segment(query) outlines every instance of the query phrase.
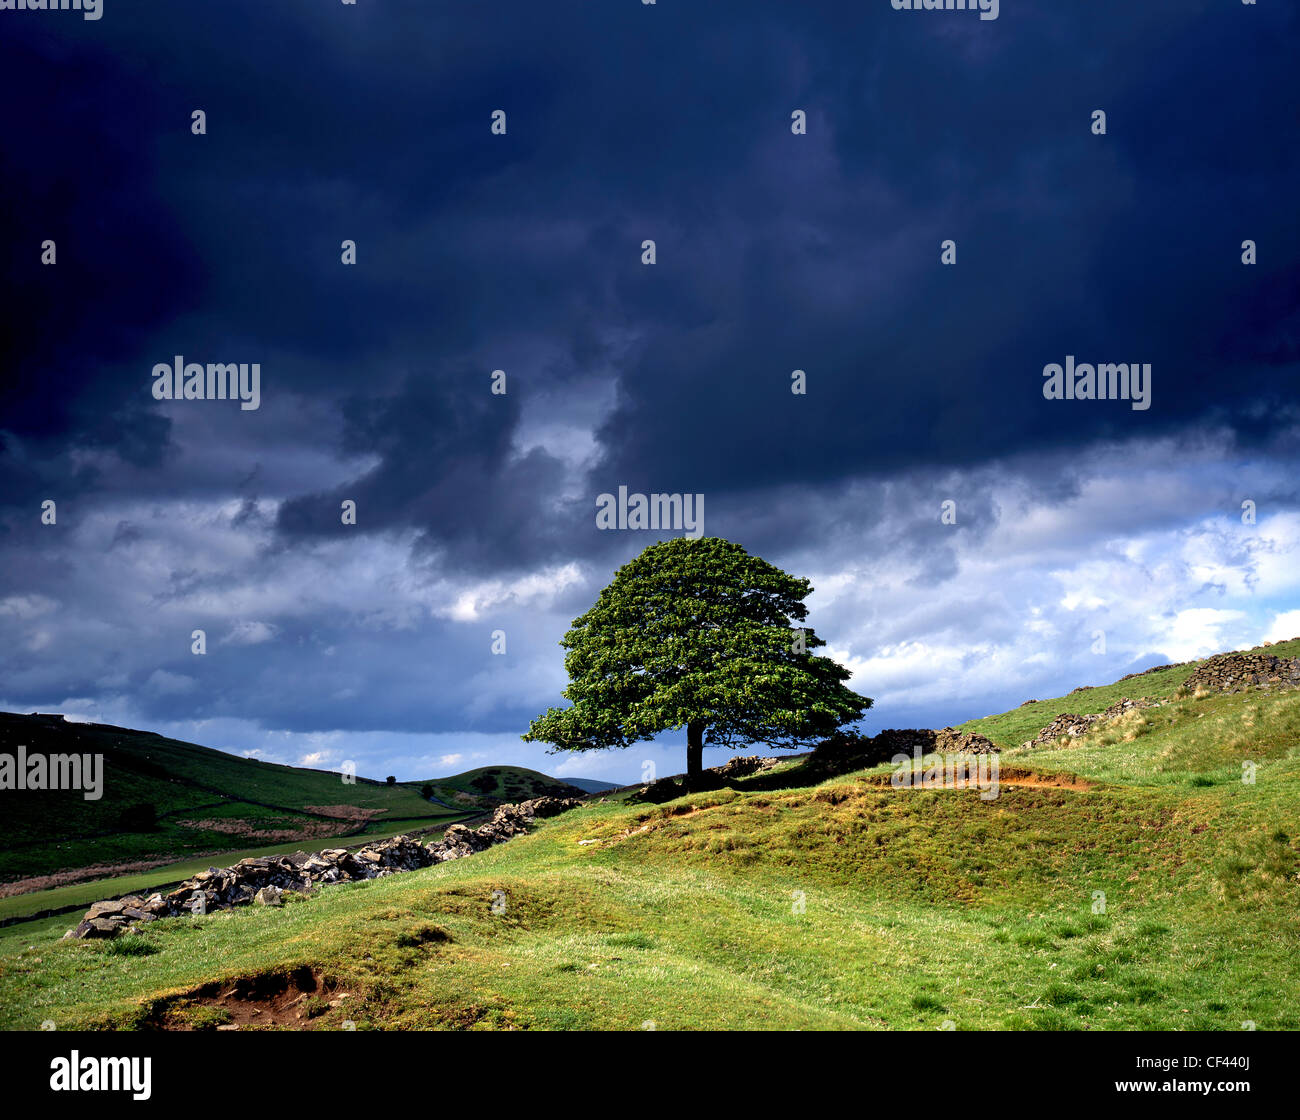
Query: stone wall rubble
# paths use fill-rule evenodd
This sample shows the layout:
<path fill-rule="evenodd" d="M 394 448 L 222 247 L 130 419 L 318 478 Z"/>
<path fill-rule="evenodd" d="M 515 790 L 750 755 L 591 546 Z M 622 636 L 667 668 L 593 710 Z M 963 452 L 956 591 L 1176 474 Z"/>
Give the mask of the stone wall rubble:
<path fill-rule="evenodd" d="M 1265 688 L 1300 688 L 1300 657 L 1289 659 L 1269 654 L 1252 652 L 1245 654 L 1231 654 L 1217 655 L 1208 659 L 1189 675 L 1184 682 L 1184 687 L 1193 691 L 1200 689 L 1224 692 L 1238 692 L 1248 687 Z"/>
<path fill-rule="evenodd" d="M 468 856 L 524 833 L 535 819 L 553 816 L 583 803 L 578 798 L 543 797 L 497 807 L 489 821 L 474 830 L 462 824 L 449 825 L 441 840 L 426 844 L 407 834 L 381 840 L 354 851 L 337 847 L 317 852 L 247 858 L 230 867 L 203 870 L 170 892 L 95 902 L 76 926 L 64 938 L 109 938 L 160 918 L 209 912 L 257 902 L 264 905 L 281 905 L 283 891 L 307 892 L 319 885 L 378 878 Z"/>

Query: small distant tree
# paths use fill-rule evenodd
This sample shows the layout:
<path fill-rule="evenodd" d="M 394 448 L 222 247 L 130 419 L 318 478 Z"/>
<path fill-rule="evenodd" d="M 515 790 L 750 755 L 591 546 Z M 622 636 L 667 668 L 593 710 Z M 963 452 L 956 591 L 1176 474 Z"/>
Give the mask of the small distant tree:
<path fill-rule="evenodd" d="M 498 785 L 496 774 L 493 772 L 488 772 L 480 775 L 470 782 L 471 786 L 476 789 L 485 796 L 495 793 Z"/>
<path fill-rule="evenodd" d="M 562 693 L 572 706 L 551 709 L 533 721 L 522 739 L 550 743 L 557 750 L 579 751 L 626 747 L 670 729 L 686 728 L 688 784 L 699 782 L 704 745 L 737 747 L 754 743 L 794 749 L 858 720 L 873 702 L 844 686 L 851 673 L 831 659 L 810 652 L 826 643 L 801 624 L 808 614 L 803 601 L 813 589 L 809 581 L 792 576 L 722 538 L 678 538 L 650 546 L 623 568 L 561 640 L 571 684 Z"/>
<path fill-rule="evenodd" d="M 420 795 L 424 800 L 432 800 L 434 796 L 434 792 L 433 787 L 429 784 L 425 784 L 421 786 Z"/>
<path fill-rule="evenodd" d="M 396 780 L 395 776 L 388 775 L 385 780 L 387 785 L 396 785 Z"/>

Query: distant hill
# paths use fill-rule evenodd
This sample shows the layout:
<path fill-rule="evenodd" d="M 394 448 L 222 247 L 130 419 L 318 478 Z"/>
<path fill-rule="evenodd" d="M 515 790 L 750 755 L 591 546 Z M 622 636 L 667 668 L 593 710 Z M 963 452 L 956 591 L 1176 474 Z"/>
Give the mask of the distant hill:
<path fill-rule="evenodd" d="M 330 838 L 392 828 L 401 821 L 414 828 L 455 820 L 465 813 L 425 800 L 408 786 L 357 777 L 354 784 L 344 783 L 341 774 L 262 762 L 148 732 L 101 724 L 68 722 L 58 715 L 0 713 L 0 753 L 16 756 L 20 744 L 30 756 L 49 753 L 103 755 L 103 797 L 86 801 L 81 791 L 0 790 L 0 883 L 96 864 L 121 865 L 278 843 L 322 846 Z"/>
<path fill-rule="evenodd" d="M 615 789 L 622 788 L 620 784 L 593 779 L 569 777 L 561 780 L 590 793 L 600 793 Z"/>
<path fill-rule="evenodd" d="M 404 783 L 406 787 L 418 792 L 425 786 L 432 787 L 435 798 L 451 806 L 484 807 L 544 796 L 567 797 L 583 796 L 592 791 L 581 785 L 552 777 L 530 769 L 504 765 L 479 768 L 449 777 Z"/>

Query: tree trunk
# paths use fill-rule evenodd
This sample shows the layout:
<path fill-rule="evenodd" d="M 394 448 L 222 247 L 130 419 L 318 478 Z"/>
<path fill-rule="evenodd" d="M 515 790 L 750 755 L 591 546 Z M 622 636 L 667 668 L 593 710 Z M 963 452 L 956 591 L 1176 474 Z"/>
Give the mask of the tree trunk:
<path fill-rule="evenodd" d="M 687 769 L 686 787 L 688 791 L 698 788 L 702 778 L 702 769 L 703 741 L 706 724 L 699 722 L 688 722 Z"/>

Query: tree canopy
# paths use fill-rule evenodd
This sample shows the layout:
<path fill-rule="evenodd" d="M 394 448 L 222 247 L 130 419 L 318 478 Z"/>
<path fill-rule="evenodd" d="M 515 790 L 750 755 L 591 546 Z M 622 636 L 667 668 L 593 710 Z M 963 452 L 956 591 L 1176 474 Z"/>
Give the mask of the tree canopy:
<path fill-rule="evenodd" d="M 688 729 L 688 776 L 698 777 L 704 744 L 733 747 L 761 743 L 780 748 L 796 748 L 859 719 L 872 702 L 844 686 L 851 673 L 832 660 L 811 652 L 826 643 L 801 624 L 808 615 L 804 600 L 813 590 L 808 580 L 794 577 L 721 537 L 675 538 L 649 547 L 622 568 L 561 641 L 570 682 L 563 694 L 571 706 L 551 709 L 533 721 L 522 739 L 549 743 L 561 751 L 626 747 L 670 729 Z"/>

